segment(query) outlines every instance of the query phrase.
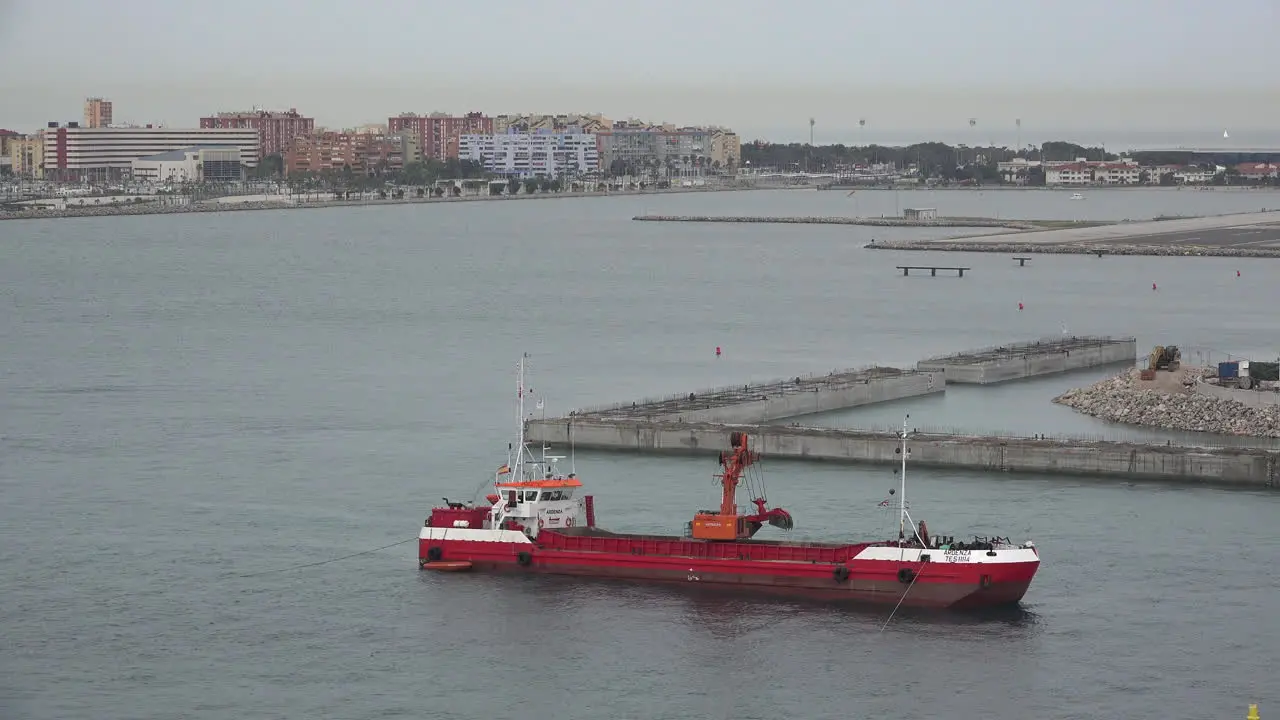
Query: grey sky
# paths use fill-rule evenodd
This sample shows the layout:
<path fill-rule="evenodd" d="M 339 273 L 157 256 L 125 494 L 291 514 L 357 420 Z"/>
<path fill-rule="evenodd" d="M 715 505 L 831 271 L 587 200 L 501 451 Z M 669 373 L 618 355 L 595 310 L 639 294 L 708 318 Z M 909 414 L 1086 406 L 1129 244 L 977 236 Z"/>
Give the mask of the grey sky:
<path fill-rule="evenodd" d="M 1275 0 L 828 0 L 652 0 L 635 2 L 370 0 L 366 2 L 319 0 L 128 0 L 124 2 L 0 0 L 0 126 L 32 131 L 48 120 L 78 120 L 85 95 L 112 98 L 117 121 L 191 126 L 202 113 L 251 107 L 298 108 L 328 127 L 377 122 L 402 111 L 600 111 L 611 117 L 730 125 L 748 137 L 807 138 L 807 117 L 818 118 L 818 141 L 856 140 L 859 116 L 881 137 L 891 127 L 897 136 L 955 128 L 963 140 L 971 117 L 1002 142 L 1020 116 L 1029 141 L 1042 129 L 1119 133 L 1129 129 L 1202 132 L 1224 128 L 1275 128 L 1280 105 L 1276 76 L 1280 58 L 1267 40 L 1280 30 L 1280 3 Z"/>

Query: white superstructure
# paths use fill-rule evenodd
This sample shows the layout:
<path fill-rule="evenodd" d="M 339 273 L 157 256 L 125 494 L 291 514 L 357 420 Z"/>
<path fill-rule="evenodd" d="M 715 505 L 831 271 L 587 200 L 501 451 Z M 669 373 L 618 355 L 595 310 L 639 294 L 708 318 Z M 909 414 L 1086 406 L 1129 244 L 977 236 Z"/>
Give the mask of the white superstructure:
<path fill-rule="evenodd" d="M 494 135 L 469 134 L 461 136 L 459 144 L 459 159 L 479 162 L 488 172 L 509 177 L 558 177 L 566 174 L 592 172 L 599 169 L 599 155 L 595 135 L 581 132 L 535 132 Z"/>

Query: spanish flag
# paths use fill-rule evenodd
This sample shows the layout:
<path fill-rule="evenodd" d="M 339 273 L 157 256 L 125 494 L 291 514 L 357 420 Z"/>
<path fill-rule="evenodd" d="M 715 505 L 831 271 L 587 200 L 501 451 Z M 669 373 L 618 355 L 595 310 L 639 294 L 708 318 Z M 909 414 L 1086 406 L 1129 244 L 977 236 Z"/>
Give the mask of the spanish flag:
<path fill-rule="evenodd" d="M 498 475 L 504 475 L 510 473 L 510 469 L 509 465 L 505 464 L 496 470 Z"/>

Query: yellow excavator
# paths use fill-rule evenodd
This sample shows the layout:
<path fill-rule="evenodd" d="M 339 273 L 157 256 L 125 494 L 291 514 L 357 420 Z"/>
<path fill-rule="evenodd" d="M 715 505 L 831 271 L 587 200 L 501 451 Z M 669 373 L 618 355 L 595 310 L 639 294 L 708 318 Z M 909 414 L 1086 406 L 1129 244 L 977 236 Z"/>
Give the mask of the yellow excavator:
<path fill-rule="evenodd" d="M 1177 346 L 1155 346 L 1151 352 L 1149 358 L 1149 369 L 1154 370 L 1177 371 L 1180 366 L 1181 353 Z"/>

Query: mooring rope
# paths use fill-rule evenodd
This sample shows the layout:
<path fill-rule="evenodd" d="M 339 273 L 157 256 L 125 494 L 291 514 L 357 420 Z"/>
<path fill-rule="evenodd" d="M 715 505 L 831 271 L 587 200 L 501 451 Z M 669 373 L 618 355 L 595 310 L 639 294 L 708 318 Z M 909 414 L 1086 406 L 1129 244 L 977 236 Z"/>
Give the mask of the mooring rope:
<path fill-rule="evenodd" d="M 882 633 L 892 619 L 910 591 L 922 573 L 918 572 L 915 572 L 911 582 L 906 589 L 884 624 L 880 629 Z M 920 569 L 921 571 L 926 563 L 921 563 Z"/>
<path fill-rule="evenodd" d="M 335 558 L 287 567 L 236 575 L 239 578 L 245 578 L 300 569 L 318 566 L 369 554 L 401 545 L 418 540 L 420 538 L 414 537 L 375 548 Z"/>

